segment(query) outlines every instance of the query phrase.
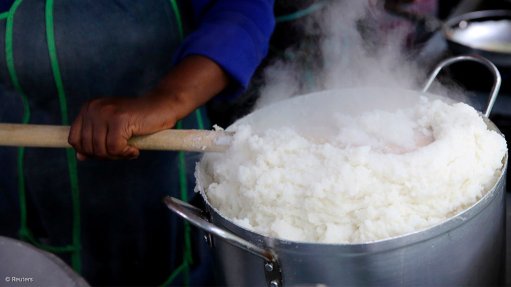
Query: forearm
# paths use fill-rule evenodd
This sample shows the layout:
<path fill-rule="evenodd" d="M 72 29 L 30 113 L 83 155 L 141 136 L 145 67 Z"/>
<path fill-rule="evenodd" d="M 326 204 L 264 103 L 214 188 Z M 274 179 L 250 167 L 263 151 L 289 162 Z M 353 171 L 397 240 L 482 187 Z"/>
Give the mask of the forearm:
<path fill-rule="evenodd" d="M 229 84 L 229 77 L 216 63 L 204 57 L 198 56 L 190 56 L 185 58 L 170 71 L 155 89 L 140 97 L 134 98 L 108 97 L 95 99 L 86 103 L 73 123 L 70 130 L 69 143 L 76 149 L 79 159 L 84 159 L 88 156 L 113 159 L 138 157 L 139 149 L 128 145 L 128 140 L 133 136 L 150 134 L 162 130 L 171 128 L 180 120 L 221 91 Z"/>
<path fill-rule="evenodd" d="M 173 125 L 177 121 L 185 117 L 197 108 L 205 103 L 228 86 L 230 80 L 228 75 L 224 72 L 220 66 L 213 61 L 203 56 L 193 55 L 184 59 L 173 68 L 161 81 L 157 87 L 149 92 L 146 96 L 159 99 L 168 109 L 169 121 L 169 125 Z M 168 129 L 173 126 L 167 126 Z"/>

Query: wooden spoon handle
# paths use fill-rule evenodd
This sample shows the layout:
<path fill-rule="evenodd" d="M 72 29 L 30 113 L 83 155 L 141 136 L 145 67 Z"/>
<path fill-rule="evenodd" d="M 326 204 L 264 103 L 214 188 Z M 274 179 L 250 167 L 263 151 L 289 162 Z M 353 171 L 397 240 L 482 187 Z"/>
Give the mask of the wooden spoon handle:
<path fill-rule="evenodd" d="M 129 140 L 129 144 L 141 149 L 148 150 L 167 150 L 182 151 L 205 152 L 217 152 L 226 150 L 230 144 L 232 134 L 224 131 L 192 130 L 183 130 L 169 129 L 149 135 L 141 136 L 136 136 Z M 69 126 L 40 125 L 26 124 L 10 124 L 0 123 L 0 146 L 35 147 L 60 148 L 71 148 L 68 142 Z"/>

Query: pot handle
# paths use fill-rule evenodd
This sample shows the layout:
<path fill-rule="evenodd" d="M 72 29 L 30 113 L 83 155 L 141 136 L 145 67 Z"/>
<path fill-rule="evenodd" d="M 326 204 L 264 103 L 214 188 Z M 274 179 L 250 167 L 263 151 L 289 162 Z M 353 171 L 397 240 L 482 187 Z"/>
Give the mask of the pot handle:
<path fill-rule="evenodd" d="M 248 241 L 225 230 L 204 219 L 203 215 L 204 213 L 201 209 L 175 198 L 166 195 L 164 202 L 169 209 L 185 220 L 206 232 L 217 236 L 231 244 L 249 252 L 264 260 L 264 268 L 267 281 L 269 286 L 277 287 L 282 285 L 282 281 L 280 265 L 277 256 L 272 249 L 266 250 Z"/>
<path fill-rule="evenodd" d="M 487 59 L 478 55 L 465 55 L 449 58 L 439 63 L 429 77 L 425 85 L 422 90 L 422 92 L 427 92 L 433 82 L 441 70 L 447 66 L 456 62 L 465 61 L 474 61 L 484 65 L 490 70 L 494 77 L 494 83 L 492 87 L 485 111 L 484 112 L 484 116 L 488 118 L 490 114 L 494 104 L 501 85 L 502 79 L 499 71 L 493 63 Z"/>

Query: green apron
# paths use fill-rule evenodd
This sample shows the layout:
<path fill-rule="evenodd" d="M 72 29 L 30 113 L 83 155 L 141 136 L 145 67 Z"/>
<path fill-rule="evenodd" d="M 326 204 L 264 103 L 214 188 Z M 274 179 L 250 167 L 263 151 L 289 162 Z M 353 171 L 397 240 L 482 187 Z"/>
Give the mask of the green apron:
<path fill-rule="evenodd" d="M 167 194 L 189 200 L 193 194 L 193 164 L 198 155 L 168 152 L 142 152 L 140 159 L 129 161 L 94 161 L 76 162 L 73 149 L 0 148 L 0 160 L 4 174 L 13 175 L 0 179 L 0 218 L 0 230 L 1 234 L 20 238 L 60 256 L 85 278 L 92 285 L 140 285 L 171 284 L 205 284 L 212 277 L 202 263 L 210 261 L 199 248 L 192 253 L 196 237 L 187 225 L 167 211 L 161 200 Z M 16 0 L 8 12 L 1 14 L 0 37 L 0 85 L 0 121 L 45 124 L 69 124 L 78 113 L 83 103 L 92 98 L 100 96 L 139 96 L 153 87 L 172 67 L 173 55 L 188 25 L 181 19 L 189 9 L 171 0 L 124 0 L 112 1 L 76 0 Z M 204 128 L 206 119 L 198 111 L 178 124 L 184 128 Z"/>

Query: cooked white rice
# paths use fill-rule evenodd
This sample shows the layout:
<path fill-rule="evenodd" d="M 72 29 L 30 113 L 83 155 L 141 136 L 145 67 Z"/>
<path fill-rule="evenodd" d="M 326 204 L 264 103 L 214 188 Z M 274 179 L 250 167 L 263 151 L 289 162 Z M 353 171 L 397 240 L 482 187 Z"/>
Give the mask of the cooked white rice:
<path fill-rule="evenodd" d="M 364 243 L 393 237 L 424 229 L 441 222 L 474 204 L 498 179 L 507 144 L 501 135 L 488 129 L 481 116 L 471 107 L 462 103 L 448 104 L 439 100 L 424 99 L 416 107 L 393 112 L 373 111 L 354 117 L 336 115 L 337 134 L 327 140 L 316 137 L 309 138 L 288 128 L 271 129 L 256 135 L 248 124 L 236 126 L 233 144 L 226 153 L 207 154 L 197 167 L 205 175 L 200 182 L 211 205 L 227 218 L 246 228 L 265 235 L 293 241 L 327 243 Z"/>

